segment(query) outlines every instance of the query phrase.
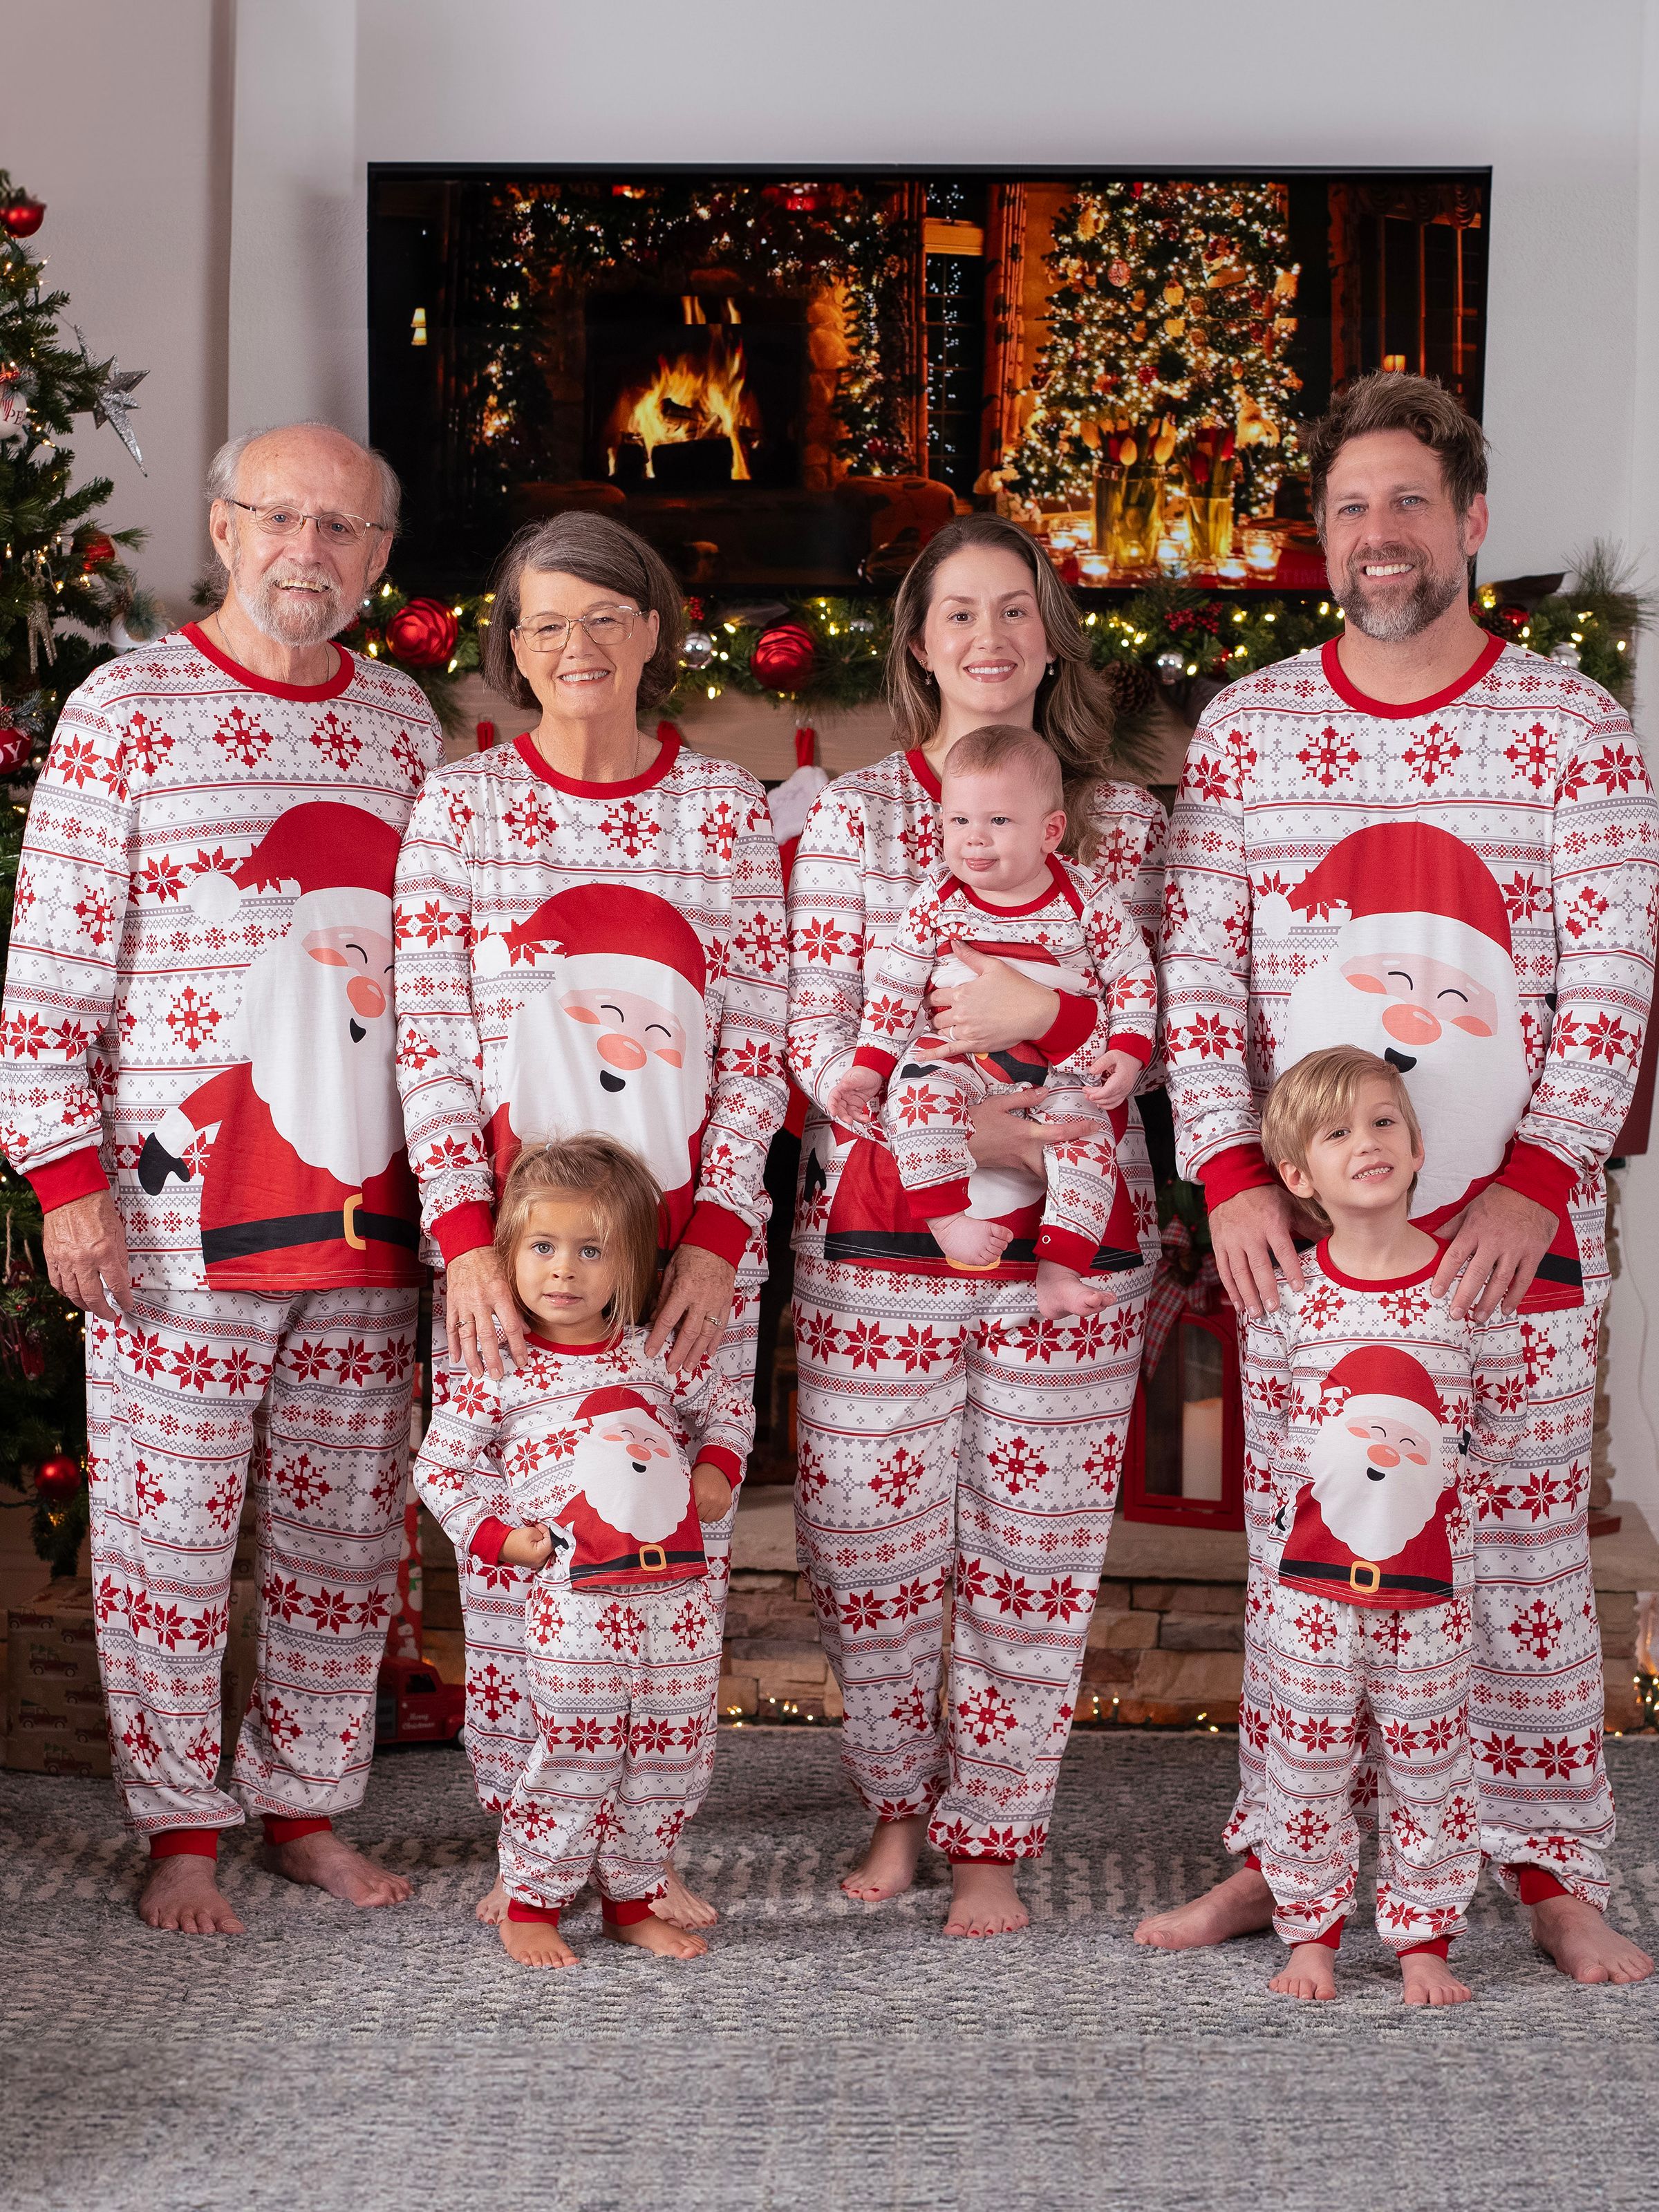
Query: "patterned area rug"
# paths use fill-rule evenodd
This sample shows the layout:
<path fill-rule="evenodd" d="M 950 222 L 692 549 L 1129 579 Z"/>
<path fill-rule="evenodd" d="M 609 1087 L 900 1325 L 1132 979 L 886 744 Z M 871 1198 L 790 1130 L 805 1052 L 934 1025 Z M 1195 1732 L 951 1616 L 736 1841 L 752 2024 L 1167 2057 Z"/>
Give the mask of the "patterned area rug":
<path fill-rule="evenodd" d="M 1049 1857 L 1022 1878 L 1035 1922 L 1025 1936 L 973 1945 L 944 1940 L 945 1869 L 932 1864 L 911 1896 L 878 1910 L 855 1905 L 835 1887 L 864 1832 L 838 1772 L 834 1730 L 728 1732 L 708 1804 L 684 1842 L 682 1867 L 725 1916 L 708 1960 L 672 1966 L 605 1944 L 591 1901 L 568 1922 L 582 1969 L 539 1976 L 513 1969 L 471 1909 L 493 1875 L 493 1844 L 458 1751 L 384 1754 L 350 1833 L 417 1885 L 411 1905 L 367 1915 L 270 1877 L 243 1836 L 225 1854 L 226 1881 L 251 1934 L 214 1942 L 150 1934 L 131 1915 L 141 1855 L 118 1829 L 108 1786 L 0 1774 L 0 1887 L 8 1925 L 0 2025 L 8 2096 L 0 2205 L 35 2212 L 183 2212 L 193 2207 L 568 2208 L 579 2212 L 866 2207 L 1069 2212 L 1069 2207 L 1369 2208 L 1650 2206 L 1659 2185 L 1652 2084 L 1659 1980 L 1628 1991 L 1573 1988 L 1553 1971 L 1495 1889 L 1483 1887 L 1460 1960 L 1478 2002 L 1453 2014 L 1405 2013 L 1390 1964 L 1368 1929 L 1344 1944 L 1340 2002 L 1299 2007 L 1266 1993 L 1279 1948 L 1267 1936 L 1171 1959 L 1133 1946 L 1134 1920 L 1211 1880 L 1237 1767 L 1228 1738 L 1096 1735 L 1073 1740 Z M 1659 1949 L 1659 1739 L 1610 1745 L 1621 1824 L 1613 1914 L 1626 1930 Z"/>

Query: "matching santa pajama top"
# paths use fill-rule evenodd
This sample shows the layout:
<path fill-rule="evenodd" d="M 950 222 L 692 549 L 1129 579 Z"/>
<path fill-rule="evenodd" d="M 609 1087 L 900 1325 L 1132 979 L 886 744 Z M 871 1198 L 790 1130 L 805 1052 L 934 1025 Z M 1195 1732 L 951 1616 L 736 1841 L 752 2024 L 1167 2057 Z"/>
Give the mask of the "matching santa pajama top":
<path fill-rule="evenodd" d="M 175 1292 L 211 1287 L 276 1293 L 326 1286 L 413 1284 L 417 1279 L 415 1192 L 399 1139 L 381 1171 L 349 1186 L 287 1147 L 247 1079 L 248 1044 L 237 1036 L 245 978 L 259 955 L 287 938 L 305 886 L 289 851 L 309 842 L 285 815 L 332 825 L 331 846 L 358 848 L 354 882 L 373 884 L 389 933 L 392 866 L 415 793 L 441 757 L 441 734 L 424 696 L 409 676 L 337 647 L 335 675 L 315 687 L 271 683 L 230 662 L 194 627 L 100 666 L 66 702 L 31 805 L 17 887 L 0 1036 L 0 1146 L 49 1209 L 113 1188 L 137 1285 Z M 349 1079 L 389 1091 L 393 1027 L 389 1000 L 378 1019 L 364 1015 Z M 182 1146 L 191 1156 L 147 1188 L 140 1158 L 163 1127 Z"/>
<path fill-rule="evenodd" d="M 557 1103 L 562 1133 L 607 1127 L 647 1154 L 668 1198 L 667 1242 L 688 1241 L 735 1263 L 766 1221 L 765 1156 L 787 1103 L 782 1059 L 787 951 L 777 854 L 763 787 L 741 767 L 691 751 L 671 734 L 644 772 L 616 783 L 589 784 L 556 773 L 528 737 L 460 760 L 429 779 L 414 809 L 398 869 L 397 890 L 398 1068 L 411 1160 L 421 1187 L 425 1224 L 444 1263 L 489 1243 L 495 1191 L 520 1141 L 555 1129 L 516 1129 L 512 1120 L 516 1069 L 535 1070 L 533 1044 L 515 1060 L 515 1024 L 538 994 L 565 1008 L 593 1052 L 592 1094 L 571 1089 Z M 627 1085 L 643 1079 L 678 1085 L 687 1103 L 677 1164 L 662 1165 L 621 1118 Z M 650 1003 L 649 969 L 678 1008 Z"/>
<path fill-rule="evenodd" d="M 750 1389 L 705 1362 L 695 1369 L 673 1370 L 643 1352 L 645 1332 L 634 1328 L 611 1343 L 557 1346 L 530 1331 L 525 1359 L 498 1382 L 456 1369 L 435 1376 L 433 1418 L 414 1467 L 416 1486 L 463 1559 L 470 1555 L 494 1566 L 510 1528 L 496 1513 L 504 1479 L 516 1526 L 561 1523 L 562 1576 L 574 1588 L 649 1587 L 701 1577 L 706 1572 L 700 1522 L 690 1498 L 678 1526 L 650 1543 L 606 1522 L 581 1489 L 580 1449 L 587 1432 L 635 1400 L 682 1455 L 681 1474 L 706 1461 L 738 1487 L 753 1434 L 754 1408 Z"/>
<path fill-rule="evenodd" d="M 1471 1516 L 1481 1512 L 1481 1497 L 1513 1455 L 1527 1419 L 1526 1361 L 1520 1324 L 1498 1316 L 1483 1325 L 1451 1315 L 1452 1286 L 1439 1298 L 1430 1289 L 1443 1247 L 1419 1271 L 1395 1280 L 1366 1282 L 1337 1269 L 1323 1241 L 1304 1259 L 1304 1287 L 1297 1293 L 1280 1281 L 1279 1305 L 1247 1324 L 1242 1378 L 1258 1450 L 1269 1468 L 1275 1500 L 1279 1582 L 1338 1601 L 1380 1610 L 1407 1610 L 1446 1602 L 1469 1578 Z M 1441 1490 L 1437 1509 L 1426 1526 L 1399 1551 L 1376 1557 L 1355 1549 L 1330 1528 L 1311 1486 L 1319 1434 L 1346 1411 L 1381 1413 L 1390 1401 L 1408 1423 L 1419 1411 L 1395 1386 L 1403 1355 L 1420 1370 L 1444 1418 L 1436 1422 Z M 1363 1441 L 1342 1437 L 1340 1448 L 1357 1456 Z"/>
<path fill-rule="evenodd" d="M 1190 745 L 1171 829 L 1163 940 L 1165 1043 L 1182 1173 L 1202 1179 L 1211 1205 L 1274 1181 L 1259 1147 L 1260 1107 L 1275 1074 L 1308 1044 L 1286 1048 L 1296 984 L 1342 951 L 1343 913 L 1357 893 L 1333 859 L 1344 840 L 1385 823 L 1408 830 L 1378 857 L 1410 856 L 1425 879 L 1399 884 L 1395 905 L 1443 918 L 1445 934 L 1474 943 L 1510 940 L 1525 1068 L 1500 1090 L 1472 1079 L 1457 1094 L 1456 1112 L 1488 1139 L 1498 1182 L 1556 1212 L 1563 1226 L 1525 1301 L 1525 1310 L 1581 1303 L 1583 1280 L 1606 1272 L 1597 1227 L 1601 1169 L 1632 1103 L 1653 984 L 1659 815 L 1630 720 L 1607 692 L 1565 666 L 1492 639 L 1465 675 L 1436 696 L 1401 705 L 1360 695 L 1344 674 L 1335 641 L 1231 684 L 1206 708 Z M 1397 1063 L 1408 1071 L 1420 1048 L 1409 1030 L 1400 1036 Z M 1490 1014 L 1469 1006 L 1457 1025 L 1488 1035 Z M 1566 1210 L 1576 1192 L 1587 1249 L 1577 1250 Z M 1354 1029 L 1334 1042 L 1365 1036 L 1364 991 L 1353 996 Z M 1365 989 L 1409 991 L 1413 978 L 1376 975 Z M 1388 890 L 1372 888 L 1364 911 L 1389 908 Z M 1409 1016 L 1427 1036 L 1438 1024 L 1420 1010 Z M 1436 1001 L 1441 1016 L 1461 1002 L 1447 988 Z M 1435 1133 L 1425 1116 L 1431 1173 Z"/>
<path fill-rule="evenodd" d="M 790 882 L 789 1072 L 813 1103 L 803 1144 L 803 1174 L 795 1243 L 802 1255 L 921 1273 L 946 1274 L 950 1267 L 926 1231 L 917 1230 L 888 1151 L 871 1138 L 839 1146 L 828 1123 L 828 1097 L 858 1053 L 867 970 L 896 935 L 910 900 L 933 878 L 941 860 L 939 779 L 919 748 L 838 779 L 814 804 L 800 837 Z M 1090 869 L 1115 890 L 1150 937 L 1162 892 L 1164 809 L 1140 787 L 1110 782 L 1097 801 L 1105 834 Z M 1097 1057 L 1114 1041 L 1121 1019 L 1109 1003 L 1081 993 L 1060 992 L 1060 1010 L 1048 1034 L 1034 1041 L 1051 1063 Z M 1124 1185 L 1108 1228 L 1104 1258 L 1115 1249 L 1122 1266 L 1140 1266 L 1142 1239 L 1156 1246 L 1156 1219 Z M 1030 1278 L 1042 1205 L 1040 1191 L 1018 1222 L 1016 1237 L 987 1280 Z"/>

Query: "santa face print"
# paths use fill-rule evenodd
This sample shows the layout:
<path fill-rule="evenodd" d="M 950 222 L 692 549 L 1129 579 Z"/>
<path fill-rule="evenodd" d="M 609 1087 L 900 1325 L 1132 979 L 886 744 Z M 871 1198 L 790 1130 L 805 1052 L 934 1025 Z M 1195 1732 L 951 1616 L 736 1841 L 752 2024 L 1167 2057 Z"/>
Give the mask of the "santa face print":
<path fill-rule="evenodd" d="M 591 1046 L 599 1061 L 598 1080 L 603 1092 L 619 1095 L 655 1060 L 675 1071 L 685 1066 L 686 1029 L 670 1007 L 655 999 L 620 989 L 610 993 L 602 988 L 567 992 L 558 1001 L 563 1012 L 572 1021 L 592 1029 Z"/>
<path fill-rule="evenodd" d="M 1294 1195 L 1316 1198 L 1339 1227 L 1345 1215 L 1385 1213 L 1401 1206 L 1424 1158 L 1401 1113 L 1393 1085 L 1379 1075 L 1362 1085 L 1352 1113 L 1317 1129 L 1308 1142 L 1306 1170 L 1286 1160 L 1279 1170 Z"/>
<path fill-rule="evenodd" d="M 574 1455 L 574 1470 L 587 1503 L 607 1525 L 638 1542 L 659 1543 L 680 1526 L 689 1508 L 691 1486 L 684 1459 L 671 1437 L 643 1407 L 622 1409 L 592 1419 Z"/>
<path fill-rule="evenodd" d="M 952 775 L 946 766 L 941 805 L 943 847 L 945 861 L 960 882 L 986 898 L 1015 903 L 1039 897 L 1048 887 L 1048 856 L 1057 849 L 1065 830 L 1065 811 L 1045 807 L 1027 778 L 1013 769 Z"/>
<path fill-rule="evenodd" d="M 538 1332 L 554 1342 L 586 1344 L 599 1342 L 611 1333 L 605 1310 L 617 1289 L 617 1269 L 607 1252 L 605 1232 L 590 1201 L 575 1193 L 559 1193 L 539 1197 L 532 1207 L 514 1257 L 514 1287 L 520 1303 Z"/>
<path fill-rule="evenodd" d="M 1382 1561 L 1399 1553 L 1431 1519 L 1446 1482 L 1440 1463 L 1440 1428 L 1422 1411 L 1384 1400 L 1356 1398 L 1323 1425 L 1312 1449 L 1313 1497 L 1331 1534 L 1360 1558 Z"/>
<path fill-rule="evenodd" d="M 303 951 L 319 964 L 347 971 L 343 980 L 343 994 L 347 1006 L 346 1027 L 352 1043 L 362 1044 L 372 1025 L 386 1017 L 389 1006 L 394 947 L 392 939 L 368 927 L 356 929 L 347 924 L 311 932 L 301 940 Z"/>
<path fill-rule="evenodd" d="M 1381 1015 L 1382 1028 L 1394 1042 L 1383 1055 L 1405 1075 L 1415 1066 L 1417 1053 L 1438 1041 L 1449 1024 L 1476 1038 L 1491 1038 L 1496 1032 L 1498 1017 L 1497 994 L 1466 971 L 1427 956 L 1398 952 L 1362 956 L 1342 963 L 1340 973 L 1355 989 L 1389 1000 Z"/>

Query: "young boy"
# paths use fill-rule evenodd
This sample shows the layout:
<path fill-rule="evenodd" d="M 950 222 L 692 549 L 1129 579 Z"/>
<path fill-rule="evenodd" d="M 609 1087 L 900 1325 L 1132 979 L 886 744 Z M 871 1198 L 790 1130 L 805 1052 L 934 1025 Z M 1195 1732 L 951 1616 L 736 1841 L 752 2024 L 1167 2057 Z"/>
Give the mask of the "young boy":
<path fill-rule="evenodd" d="M 1468 1735 L 1473 1511 L 1518 1440 L 1525 1418 L 1524 1361 L 1516 1322 L 1458 1320 L 1429 1287 L 1444 1248 L 1407 1218 L 1424 1146 L 1401 1079 L 1383 1060 L 1355 1047 L 1310 1054 L 1278 1080 L 1263 1113 L 1263 1147 L 1288 1188 L 1325 1229 L 1299 1295 L 1281 1285 L 1279 1307 L 1249 1327 L 1243 1370 L 1278 1496 L 1279 1558 L 1269 1565 L 1268 1826 L 1258 1861 L 1275 1899 L 1274 1927 L 1292 1949 L 1271 1989 L 1304 1999 L 1334 1996 L 1334 1956 L 1356 1888 L 1358 1849 L 1353 1788 L 1363 1750 L 1379 1768 L 1377 1932 L 1401 1959 L 1405 2002 L 1443 2006 L 1471 1996 L 1446 1961 L 1480 1873 L 1478 1805 Z"/>
<path fill-rule="evenodd" d="M 963 735 L 951 748 L 940 778 L 944 873 L 912 899 L 890 943 L 877 947 L 868 965 L 865 1008 L 853 1064 L 831 1094 L 832 1117 L 864 1131 L 886 1088 L 883 1129 L 902 1183 L 948 1262 L 963 1271 L 994 1267 L 1012 1231 L 997 1218 L 1023 1203 L 1003 1177 L 975 1173 L 968 1146 L 972 1106 L 1000 1085 L 1053 1086 L 1043 1109 L 1051 1116 L 1104 1109 L 1106 1125 L 1098 1136 L 1048 1151 L 1048 1201 L 1037 1241 L 1036 1304 L 1046 1318 L 1097 1311 L 1109 1293 L 1086 1281 L 1116 1195 L 1115 1139 L 1123 1133 L 1125 1103 L 1152 1055 L 1158 1010 L 1155 975 L 1142 933 L 1108 884 L 1057 855 L 1067 827 L 1059 761 L 1035 730 L 993 725 Z M 998 959 L 1060 993 L 1104 1000 L 1109 1027 L 1105 1048 L 1055 1066 L 1038 1043 L 954 1059 L 947 1039 L 928 1032 L 928 994 L 970 980 L 963 948 Z"/>
<path fill-rule="evenodd" d="M 728 1515 L 753 1433 L 751 1398 L 708 1367 L 672 1371 L 646 1353 L 637 1320 L 654 1285 L 659 1190 L 641 1161 L 607 1138 L 587 1134 L 532 1147 L 518 1155 L 501 1192 L 495 1242 L 527 1325 L 526 1359 L 499 1382 L 452 1370 L 415 1466 L 416 1487 L 460 1553 L 531 1571 L 525 1640 L 537 1732 L 502 1809 L 500 1858 L 507 1904 L 500 1938 L 516 1962 L 538 1968 L 576 1963 L 559 1929 L 560 1910 L 592 1879 L 599 1889 L 606 1934 L 666 1957 L 698 1957 L 707 1943 L 652 1914 L 677 1837 L 702 1800 L 713 1766 L 720 1649 L 718 1610 L 702 1601 L 708 1571 L 701 1528 Z M 496 1517 L 504 1480 L 511 1521 Z"/>

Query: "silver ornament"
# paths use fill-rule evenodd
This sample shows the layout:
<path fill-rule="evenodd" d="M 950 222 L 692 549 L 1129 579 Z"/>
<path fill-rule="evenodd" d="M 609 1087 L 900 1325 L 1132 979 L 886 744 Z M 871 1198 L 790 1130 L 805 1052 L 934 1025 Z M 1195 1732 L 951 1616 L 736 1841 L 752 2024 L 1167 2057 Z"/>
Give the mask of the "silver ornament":
<path fill-rule="evenodd" d="M 712 659 L 715 649 L 714 638 L 708 633 L 699 629 L 687 631 L 683 641 L 681 658 L 685 665 L 695 670 L 700 670 L 707 666 Z"/>
<path fill-rule="evenodd" d="M 92 410 L 94 423 L 100 428 L 107 423 L 112 428 L 143 474 L 142 455 L 128 421 L 137 404 L 130 395 L 149 371 L 119 371 L 112 358 L 104 371 Z M 76 326 L 74 332 L 84 355 L 87 349 L 84 337 Z"/>
<path fill-rule="evenodd" d="M 1167 685 L 1172 685 L 1184 676 L 1186 665 L 1185 656 L 1180 652 L 1172 648 L 1160 653 L 1156 657 L 1154 666 L 1158 680 Z"/>
<path fill-rule="evenodd" d="M 1563 639 L 1552 648 L 1550 656 L 1553 660 L 1576 670 L 1581 666 L 1581 653 L 1578 647 L 1569 640 Z"/>
<path fill-rule="evenodd" d="M 863 615 L 857 615 L 850 617 L 846 626 L 849 635 L 861 638 L 873 635 L 875 624 L 872 617 Z"/>

